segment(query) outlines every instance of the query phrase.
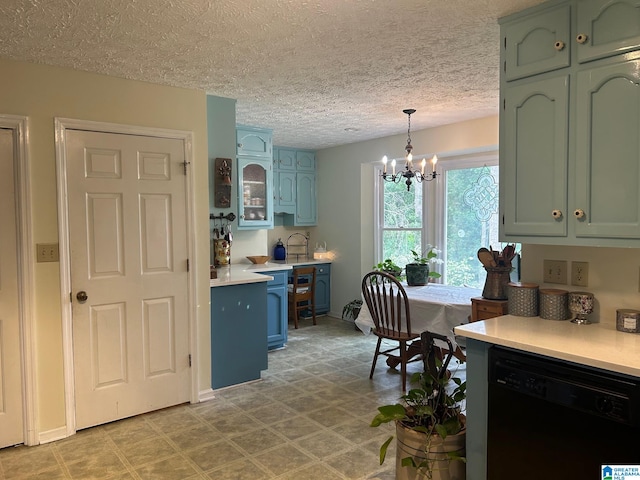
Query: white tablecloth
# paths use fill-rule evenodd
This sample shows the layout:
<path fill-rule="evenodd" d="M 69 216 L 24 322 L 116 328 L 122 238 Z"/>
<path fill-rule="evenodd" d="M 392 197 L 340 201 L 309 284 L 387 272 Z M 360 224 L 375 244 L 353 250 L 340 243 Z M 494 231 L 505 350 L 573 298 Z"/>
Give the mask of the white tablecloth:
<path fill-rule="evenodd" d="M 431 283 L 426 286 L 409 286 L 403 284 L 409 300 L 411 318 L 412 332 L 419 333 L 428 330 L 448 337 L 453 341 L 454 337 L 453 328 L 459 325 L 468 323 L 471 312 L 471 297 L 481 297 L 482 290 L 466 287 L 451 286 Z M 355 322 L 359 329 L 369 334 L 374 324 L 365 301 Z"/>

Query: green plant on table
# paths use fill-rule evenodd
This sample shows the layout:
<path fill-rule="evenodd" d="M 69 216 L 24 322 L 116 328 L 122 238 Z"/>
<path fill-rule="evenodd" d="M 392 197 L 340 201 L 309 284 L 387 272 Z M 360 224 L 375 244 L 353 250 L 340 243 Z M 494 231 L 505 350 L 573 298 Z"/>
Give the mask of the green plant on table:
<path fill-rule="evenodd" d="M 442 260 L 437 258 L 439 251 L 434 246 L 428 245 L 426 250 L 426 254 L 421 254 L 414 250 L 410 250 L 413 258 L 411 264 L 420 265 L 430 265 L 444 262 Z M 440 278 L 441 274 L 430 269 L 428 277 L 432 278 Z"/>
<path fill-rule="evenodd" d="M 381 262 L 374 266 L 374 269 L 378 271 L 382 271 L 390 274 L 397 277 L 401 275 L 402 271 L 402 268 L 396 264 L 392 259 L 386 259 L 382 262 Z"/>

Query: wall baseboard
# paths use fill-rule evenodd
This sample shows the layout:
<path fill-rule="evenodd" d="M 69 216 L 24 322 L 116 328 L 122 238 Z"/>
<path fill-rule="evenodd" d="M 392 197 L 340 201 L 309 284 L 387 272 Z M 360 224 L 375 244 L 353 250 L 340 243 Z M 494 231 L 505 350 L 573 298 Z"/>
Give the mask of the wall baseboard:
<path fill-rule="evenodd" d="M 199 402 L 203 402 L 215 399 L 215 394 L 213 390 L 211 389 L 206 389 L 199 392 L 198 399 Z"/>
<path fill-rule="evenodd" d="M 67 429 L 66 425 L 55 429 L 43 432 L 40 432 L 39 437 L 38 435 L 39 444 L 44 444 L 63 439 L 68 437 Z"/>

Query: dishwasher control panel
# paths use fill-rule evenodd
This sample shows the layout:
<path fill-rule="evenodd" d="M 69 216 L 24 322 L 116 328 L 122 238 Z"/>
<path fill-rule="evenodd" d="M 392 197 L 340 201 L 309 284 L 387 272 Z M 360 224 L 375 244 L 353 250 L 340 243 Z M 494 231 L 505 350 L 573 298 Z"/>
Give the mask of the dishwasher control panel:
<path fill-rule="evenodd" d="M 631 425 L 640 425 L 640 380 L 618 374 L 546 357 L 522 352 L 502 347 L 494 346 L 489 349 L 489 383 L 593 415 L 601 416 L 620 423 Z"/>

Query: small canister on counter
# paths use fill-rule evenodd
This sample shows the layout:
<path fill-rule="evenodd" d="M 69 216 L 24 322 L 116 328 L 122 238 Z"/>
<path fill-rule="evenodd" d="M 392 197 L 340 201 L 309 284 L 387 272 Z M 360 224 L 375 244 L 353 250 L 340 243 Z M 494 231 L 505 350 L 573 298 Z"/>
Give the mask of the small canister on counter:
<path fill-rule="evenodd" d="M 559 289 L 540 289 L 540 318 L 554 320 L 564 320 L 568 319 L 568 291 Z"/>
<path fill-rule="evenodd" d="M 631 333 L 640 333 L 640 311 L 632 309 L 618 309 L 616 317 L 616 329 L 619 331 Z"/>
<path fill-rule="evenodd" d="M 538 296 L 539 286 L 534 283 L 527 283 L 511 282 L 507 284 L 508 290 L 508 311 L 510 315 L 529 317 L 533 317 L 538 315 Z"/>

